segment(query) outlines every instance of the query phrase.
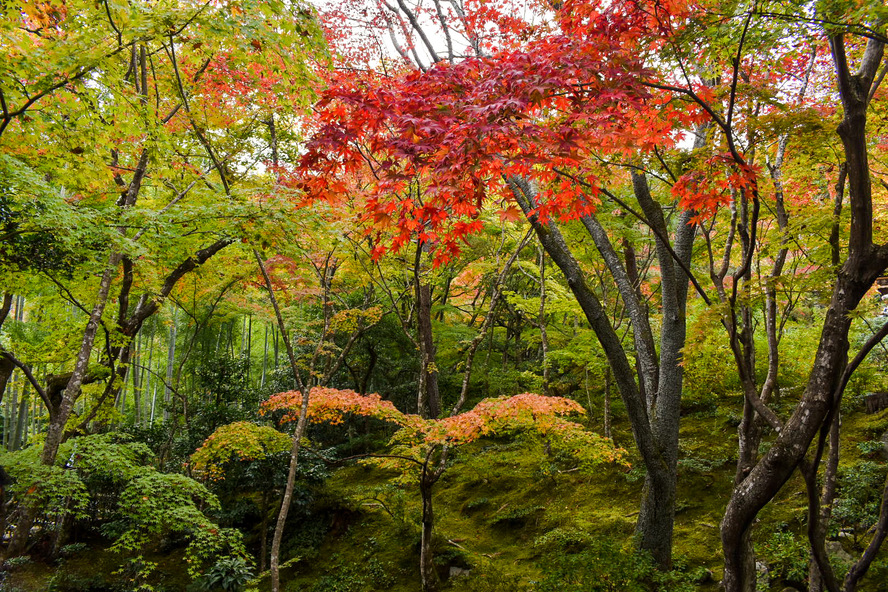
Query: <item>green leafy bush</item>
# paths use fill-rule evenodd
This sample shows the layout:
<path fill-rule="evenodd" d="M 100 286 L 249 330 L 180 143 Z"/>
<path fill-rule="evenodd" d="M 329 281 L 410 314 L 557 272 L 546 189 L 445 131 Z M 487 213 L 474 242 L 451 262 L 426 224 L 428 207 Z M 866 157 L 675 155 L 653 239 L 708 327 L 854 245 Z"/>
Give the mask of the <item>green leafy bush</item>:
<path fill-rule="evenodd" d="M 204 575 L 197 580 L 195 588 L 202 592 L 215 592 L 219 590 L 226 592 L 241 592 L 253 576 L 253 569 L 243 557 L 223 557 L 216 562 Z"/>
<path fill-rule="evenodd" d="M 768 565 L 772 575 L 788 583 L 802 584 L 807 580 L 809 555 L 807 541 L 788 531 L 780 530 L 775 532 L 764 542 L 756 546 L 756 552 Z"/>
<path fill-rule="evenodd" d="M 882 491 L 888 469 L 884 465 L 874 461 L 861 461 L 848 467 L 840 469 L 838 483 L 838 494 L 833 506 L 832 516 L 835 526 L 853 529 L 855 536 L 869 529 L 878 519 Z"/>
<path fill-rule="evenodd" d="M 647 554 L 631 549 L 625 549 L 614 541 L 591 537 L 583 550 L 575 553 L 565 552 L 570 548 L 555 544 L 553 552 L 547 553 L 540 566 L 544 576 L 533 590 L 541 592 L 648 592 L 652 590 L 659 592 L 690 592 L 696 589 L 692 583 L 693 575 L 678 571 L 658 572 L 652 559 Z M 569 537 L 572 545 L 578 543 L 575 537 Z"/>

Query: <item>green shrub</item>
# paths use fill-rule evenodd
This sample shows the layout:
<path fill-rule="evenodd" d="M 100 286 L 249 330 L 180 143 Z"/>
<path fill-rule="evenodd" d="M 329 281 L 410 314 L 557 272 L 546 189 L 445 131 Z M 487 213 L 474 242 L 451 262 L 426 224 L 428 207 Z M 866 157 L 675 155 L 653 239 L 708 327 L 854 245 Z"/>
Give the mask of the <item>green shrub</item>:
<path fill-rule="evenodd" d="M 833 507 L 832 517 L 835 525 L 839 527 L 853 528 L 855 536 L 871 528 L 878 518 L 881 499 L 881 493 L 885 480 L 886 467 L 878 462 L 870 461 L 861 461 L 849 467 L 840 469 L 838 483 L 838 494 Z"/>
<path fill-rule="evenodd" d="M 570 553 L 556 545 L 552 552 L 548 553 L 540 565 L 544 577 L 533 590 L 541 592 L 648 592 L 652 590 L 659 592 L 692 592 L 695 588 L 691 582 L 693 575 L 678 571 L 658 572 L 653 561 L 649 555 L 635 550 L 625 549 L 613 541 L 597 538 L 590 538 L 585 549 L 577 553 Z"/>
<path fill-rule="evenodd" d="M 474 568 L 470 574 L 457 576 L 450 580 L 450 590 L 457 592 L 528 592 L 532 589 L 519 578 L 505 573 L 490 565 L 486 565 L 479 568 Z"/>
<path fill-rule="evenodd" d="M 773 577 L 777 577 L 785 582 L 802 584 L 807 580 L 809 555 L 807 541 L 788 531 L 776 531 L 764 542 L 756 546 L 756 552 L 767 564 Z"/>
<path fill-rule="evenodd" d="M 223 557 L 216 562 L 205 574 L 196 581 L 196 589 L 202 592 L 214 592 L 220 590 L 226 592 L 241 592 L 253 576 L 252 568 L 243 557 Z"/>

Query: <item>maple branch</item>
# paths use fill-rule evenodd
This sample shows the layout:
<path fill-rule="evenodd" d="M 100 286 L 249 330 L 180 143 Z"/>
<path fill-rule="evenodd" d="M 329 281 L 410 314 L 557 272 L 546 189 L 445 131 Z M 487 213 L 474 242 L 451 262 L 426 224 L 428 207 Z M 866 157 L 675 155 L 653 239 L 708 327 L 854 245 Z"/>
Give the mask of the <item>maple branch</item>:
<path fill-rule="evenodd" d="M 175 52 L 173 35 L 171 33 L 169 37 L 170 41 L 169 50 L 166 51 L 173 67 L 178 89 L 184 105 L 186 112 L 190 111 L 186 94 L 182 82 L 179 71 Z M 165 50 L 167 46 L 163 45 Z"/>
<path fill-rule="evenodd" d="M 9 116 L 8 106 L 6 102 L 5 95 L 3 92 L 2 87 L 0 87 L 0 107 L 2 107 L 3 117 L 4 122 L 5 121 L 11 118 Z"/>
<path fill-rule="evenodd" d="M 829 28 L 840 27 L 844 28 L 846 32 L 858 35 L 865 38 L 882 42 L 888 44 L 888 37 L 876 30 L 864 24 L 843 22 L 820 18 L 812 17 L 802 17 L 797 14 L 789 14 L 766 11 L 756 11 L 759 16 L 781 20 L 794 23 L 800 22 L 819 25 L 825 29 Z"/>
<path fill-rule="evenodd" d="M 833 394 L 833 401 L 837 403 L 839 402 L 850 379 L 853 374 L 875 346 L 880 344 L 885 337 L 888 336 L 888 321 L 882 327 L 870 337 L 860 349 L 853 359 L 847 365 Z"/>
<path fill-rule="evenodd" d="M 115 32 L 117 37 L 118 46 L 122 46 L 122 34 L 120 30 L 115 23 L 110 11 L 109 5 L 107 0 L 104 0 L 103 3 L 109 22 L 112 28 Z"/>
<path fill-rule="evenodd" d="M 11 309 L 12 302 L 13 298 L 13 292 L 4 292 L 2 305 L 0 305 L 0 326 L 1 328 L 6 319 Z"/>
<path fill-rule="evenodd" d="M 61 290 L 67 295 L 69 302 L 86 314 L 89 315 L 90 311 L 82 305 L 79 301 L 70 291 L 67 287 L 60 282 L 51 274 L 47 270 L 42 272 Z"/>
<path fill-rule="evenodd" d="M 857 562 L 853 564 L 846 575 L 844 582 L 845 586 L 845 590 L 854 590 L 858 581 L 865 575 L 870 565 L 875 559 L 883 542 L 888 534 L 888 476 L 886 476 L 885 483 L 880 504 L 880 509 L 879 518 L 873 528 L 875 532 L 868 546 Z"/>
<path fill-rule="evenodd" d="M 437 15 L 442 27 L 447 47 L 449 62 L 454 63 L 455 59 L 453 48 L 453 44 L 450 31 L 450 28 L 447 23 L 440 0 L 433 0 L 436 9 Z"/>
<path fill-rule="evenodd" d="M 126 324 L 126 329 L 131 332 L 141 326 L 142 322 L 157 311 L 162 303 L 169 295 L 179 280 L 185 275 L 204 263 L 217 253 L 234 242 L 234 239 L 222 238 L 205 248 L 198 251 L 178 265 L 165 279 L 160 291 L 149 303 L 147 293 L 143 295 Z"/>
<path fill-rule="evenodd" d="M 701 286 L 693 273 L 675 252 L 672 247 L 667 237 L 663 236 L 658 229 L 640 213 L 635 210 L 625 202 L 612 193 L 604 187 L 596 187 L 582 179 L 563 170 L 553 166 L 553 169 L 556 173 L 569 178 L 581 185 L 593 191 L 599 191 L 635 217 L 649 228 L 659 240 L 663 242 L 665 247 L 669 252 L 672 259 L 676 261 L 688 277 L 694 286 L 696 291 L 703 299 L 707 305 L 711 305 L 711 301 Z"/>
<path fill-rule="evenodd" d="M 273 286 L 264 261 L 258 249 L 253 248 L 253 253 L 261 273 L 263 277 L 276 318 L 281 336 L 285 346 L 294 377 L 294 381 L 299 391 L 302 391 L 304 403 L 307 403 L 309 392 L 298 368 L 290 337 L 274 292 Z M 304 423 L 304 415 L 307 411 L 307 405 L 303 404 L 301 410 L 299 424 Z M 296 444 L 294 441 L 294 449 L 296 449 Z"/>
<path fill-rule="evenodd" d="M 736 270 L 733 276 L 735 281 L 733 281 L 731 302 L 732 308 L 736 300 L 740 282 L 738 280 L 750 272 L 753 257 L 755 252 L 755 247 L 757 240 L 757 236 L 758 222 L 760 210 L 760 203 L 756 188 L 753 188 L 752 195 L 752 204 L 753 208 L 751 222 L 745 222 L 742 224 L 748 228 L 749 235 L 746 239 L 744 235 L 745 229 L 741 233 L 741 240 L 748 240 L 749 246 L 743 262 L 740 268 Z M 745 195 L 745 189 L 742 189 L 742 195 Z"/>
<path fill-rule="evenodd" d="M 416 49 L 415 43 L 411 40 L 409 31 L 398 9 L 384 0 L 379 1 L 396 17 L 409 48 L 413 54 L 415 65 L 423 72 L 427 71 L 427 67 L 422 62 Z M 391 21 L 386 18 L 386 23 L 393 43 L 398 51 L 406 61 L 411 62 L 405 51 L 400 49 L 400 45 L 397 41 Z"/>
<path fill-rule="evenodd" d="M 49 410 L 53 409 L 52 403 L 47 393 L 34 376 L 29 365 L 23 363 L 12 353 L 4 349 L 0 348 L 0 356 L 4 357 L 21 370 L 45 404 Z"/>
<path fill-rule="evenodd" d="M 851 76 L 845 51 L 844 38 L 842 34 L 828 36 L 828 41 L 836 70 L 837 78 L 837 84 L 841 100 L 846 109 L 848 108 L 847 102 L 847 98 L 850 93 Z"/>
<path fill-rule="evenodd" d="M 196 83 L 202 76 L 205 72 L 212 60 L 213 54 L 207 57 L 201 66 L 192 77 L 192 83 Z M 165 124 L 169 122 L 183 106 L 183 103 L 179 103 L 164 117 L 160 121 Z"/>
<path fill-rule="evenodd" d="M 415 14 L 411 11 L 403 0 L 396 0 L 398 5 L 405 14 L 412 27 L 417 33 L 428 51 L 433 62 L 437 63 L 441 60 L 427 36 L 423 28 L 419 24 Z"/>
<path fill-rule="evenodd" d="M 877 90 L 883 81 L 886 76 L 886 73 L 888 73 L 888 60 L 883 65 L 879 73 L 874 80 L 870 89 L 867 101 L 867 104 L 871 102 Z"/>
<path fill-rule="evenodd" d="M 424 464 L 423 462 L 411 457 L 400 455 L 384 454 L 362 453 L 363 454 L 354 455 L 336 460 L 332 461 L 324 461 L 330 464 L 340 464 L 351 460 L 355 460 L 363 458 L 390 458 L 408 461 L 418 465 L 423 468 Z"/>
<path fill-rule="evenodd" d="M 581 221 L 592 239 L 613 279 L 621 298 L 616 300 L 615 307 L 622 301 L 627 315 L 634 329 L 633 336 L 636 352 L 636 362 L 639 367 L 638 374 L 643 396 L 649 401 L 657 389 L 659 370 L 656 351 L 647 311 L 642 305 L 642 300 L 637 293 L 636 284 L 630 277 L 628 271 L 615 250 L 607 233 L 594 214 L 588 214 L 581 217 Z"/>
<path fill-rule="evenodd" d="M 213 3 L 213 0 L 208 0 L 204 4 L 197 9 L 182 25 L 182 26 L 177 29 L 169 31 L 170 36 L 177 36 L 195 20 L 209 5 Z"/>
<path fill-rule="evenodd" d="M 59 82 L 30 97 L 19 109 L 9 112 L 4 99 L 3 104 L 3 117 L 0 123 L 0 138 L 13 118 L 25 113 L 31 106 L 42 98 L 63 87 L 81 78 L 95 69 L 97 66 L 89 66 L 81 70 L 70 75 Z M 116 51 L 104 57 L 110 57 L 116 54 Z"/>
<path fill-rule="evenodd" d="M 642 80 L 638 82 L 644 86 L 651 88 L 673 92 L 686 95 L 701 107 L 722 130 L 725 136 L 729 151 L 737 164 L 746 165 L 745 159 L 739 153 L 734 142 L 732 130 L 729 122 L 727 122 L 714 111 L 712 107 L 691 89 L 658 83 L 649 81 Z"/>
<path fill-rule="evenodd" d="M 729 128 L 731 127 L 733 112 L 736 102 L 736 94 L 739 77 L 741 56 L 746 37 L 754 12 L 750 11 L 746 18 L 737 50 L 733 63 L 732 82 L 731 82 L 729 103 L 726 123 Z"/>
<path fill-rule="evenodd" d="M 470 45 L 475 52 L 475 55 L 479 57 L 484 55 L 480 42 L 480 38 L 474 27 L 471 27 L 468 22 L 467 16 L 463 7 L 457 0 L 448 0 L 462 25 Z"/>
<path fill-rule="evenodd" d="M 204 179 L 207 173 L 213 169 L 208 169 L 207 171 L 201 174 L 198 178 L 194 180 L 183 190 L 176 195 L 174 197 L 168 204 L 158 211 L 157 216 L 163 215 L 165 213 L 177 203 L 183 199 L 187 194 L 199 181 Z M 147 230 L 147 226 L 139 230 L 134 236 L 133 241 L 137 241 Z"/>
<path fill-rule="evenodd" d="M 671 179 L 673 184 L 678 181 L 678 178 L 672 170 L 665 161 L 659 150 L 655 144 L 654 149 L 654 153 L 656 157 Z"/>

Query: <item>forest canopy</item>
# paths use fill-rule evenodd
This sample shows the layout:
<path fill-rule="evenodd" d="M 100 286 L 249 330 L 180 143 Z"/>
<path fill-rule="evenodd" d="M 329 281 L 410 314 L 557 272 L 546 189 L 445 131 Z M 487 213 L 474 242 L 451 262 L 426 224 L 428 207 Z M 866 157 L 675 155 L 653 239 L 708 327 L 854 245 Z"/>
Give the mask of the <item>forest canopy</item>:
<path fill-rule="evenodd" d="M 877 0 L 713 2 L 709 0 L 360 0 L 348 1 L 51 0 L 0 4 L 0 555 L 0 589 L 21 590 L 716 590 L 881 591 L 888 573 L 888 389 L 885 308 L 888 280 L 887 8 Z"/>

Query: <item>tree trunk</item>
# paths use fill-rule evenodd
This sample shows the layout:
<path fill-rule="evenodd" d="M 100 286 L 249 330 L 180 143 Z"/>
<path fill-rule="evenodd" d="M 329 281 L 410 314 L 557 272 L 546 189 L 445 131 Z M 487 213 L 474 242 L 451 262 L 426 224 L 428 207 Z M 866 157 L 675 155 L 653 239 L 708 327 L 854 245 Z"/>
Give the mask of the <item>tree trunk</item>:
<path fill-rule="evenodd" d="M 586 281 L 585 275 L 554 224 L 543 225 L 533 211 L 536 192 L 525 180 L 512 178 L 510 182 L 516 199 L 530 221 L 546 251 L 564 275 L 570 288 L 602 346 L 614 375 L 615 381 L 627 411 L 635 441 L 648 473 L 637 528 L 640 547 L 651 553 L 661 566 L 668 568 L 671 564 L 672 521 L 675 492 L 674 474 L 677 457 L 677 436 L 682 373 L 680 366 L 675 366 L 669 374 L 670 380 L 659 389 L 657 401 L 644 401 L 624 348 L 599 300 Z M 684 339 L 684 299 L 688 281 L 684 281 L 684 293 L 677 287 L 682 284 L 676 280 L 669 289 L 664 285 L 664 293 L 672 292 L 664 301 L 663 346 L 668 363 L 675 365 L 680 358 L 680 348 L 676 351 L 674 345 Z M 693 234 L 692 227 L 682 245 L 682 253 L 689 257 Z M 660 382 L 656 376 L 641 376 L 652 387 Z M 649 419 L 648 402 L 655 403 L 651 408 L 655 413 L 653 422 Z M 644 366 L 653 368 L 657 363 L 649 361 Z M 636 344 L 645 344 L 647 340 L 636 338 Z M 635 287 L 627 281 L 626 286 L 634 293 Z M 670 261 L 660 261 L 664 269 Z M 641 332 L 645 327 L 636 327 Z"/>
<path fill-rule="evenodd" d="M 270 488 L 264 488 L 262 494 L 260 508 L 262 519 L 260 527 L 260 533 L 261 539 L 259 569 L 260 573 L 265 571 L 268 558 L 268 551 L 267 547 L 268 539 L 268 533 L 270 502 Z"/>
<path fill-rule="evenodd" d="M 438 418 L 441 414 L 441 405 L 438 384 L 438 371 L 436 365 L 436 352 L 432 324 L 432 309 L 431 286 L 425 283 L 421 283 L 416 287 L 417 297 L 417 320 L 418 340 L 420 344 L 421 364 L 420 371 L 423 375 L 420 383 L 424 392 L 419 393 L 418 404 L 418 414 L 427 418 Z M 418 275 L 416 281 L 420 281 Z"/>
<path fill-rule="evenodd" d="M 112 281 L 122 257 L 119 253 L 113 253 L 101 278 L 96 300 L 83 335 L 81 346 L 76 359 L 74 369 L 62 395 L 62 399 L 57 413 L 50 413 L 50 420 L 40 461 L 45 465 L 54 464 L 67 420 L 70 416 L 86 376 L 89 362 L 101 317 L 107 304 Z M 27 548 L 30 531 L 38 511 L 36 506 L 25 503 L 18 523 L 9 544 L 8 556 L 20 556 Z"/>
<path fill-rule="evenodd" d="M 163 401 L 164 405 L 163 414 L 163 419 L 165 424 L 169 422 L 170 416 L 171 399 L 172 395 L 171 388 L 174 372 L 175 359 L 177 335 L 177 317 L 178 307 L 174 307 L 173 311 L 172 324 L 170 329 L 166 371 L 166 383 L 164 387 L 164 396 Z"/>
<path fill-rule="evenodd" d="M 420 569 L 422 588 L 422 592 L 436 592 L 438 588 L 438 579 L 434 564 L 432 545 L 433 539 L 434 517 L 432 499 L 433 486 L 437 480 L 433 473 L 429 473 L 427 463 L 423 467 L 420 483 L 420 488 L 422 503 L 422 525 L 420 559 Z"/>
<path fill-rule="evenodd" d="M 132 371 L 134 418 L 134 425 L 138 426 L 140 422 L 141 412 L 141 388 L 142 382 L 141 380 L 143 371 L 141 367 L 142 363 L 141 357 L 143 348 L 142 343 L 141 332 L 136 334 L 136 345 Z"/>
<path fill-rule="evenodd" d="M 848 257 L 838 272 L 830 304 L 827 310 L 814 363 L 803 396 L 772 446 L 732 493 L 722 523 L 721 534 L 725 564 L 723 584 L 727 592 L 747 592 L 754 583 L 754 566 L 750 570 L 748 554 L 749 531 L 760 510 L 777 494 L 802 461 L 812 441 L 830 415 L 837 409 L 841 392 L 837 391 L 846 367 L 849 344 L 850 315 L 888 263 L 888 246 L 874 247 L 872 240 L 872 203 L 870 174 L 867 157 L 866 128 L 866 111 L 869 100 L 868 93 L 883 56 L 883 43 L 873 39 L 868 40 L 858 73 L 852 75 L 849 71 L 842 34 L 830 37 L 830 41 L 844 113 L 838 132 L 843 144 L 846 161 L 851 220 L 848 245 Z"/>
<path fill-rule="evenodd" d="M 15 426 L 10 447 L 10 451 L 15 451 L 20 450 L 22 446 L 27 439 L 27 429 L 29 414 L 29 400 L 27 394 L 27 385 L 23 385 L 21 391 L 21 395 L 17 413 Z"/>
<path fill-rule="evenodd" d="M 281 543 L 294 489 L 300 448 L 307 424 L 307 415 L 310 392 L 309 386 L 302 381 L 294 351 L 269 277 L 264 263 L 258 251 L 254 251 L 254 255 L 264 279 L 271 303 L 277 320 L 279 332 L 284 343 L 291 369 L 293 373 L 295 386 L 301 391 L 302 399 L 298 420 L 291 448 L 288 475 L 274 532 L 270 556 L 271 586 L 272 592 L 280 592 L 280 569 L 279 560 Z"/>
<path fill-rule="evenodd" d="M 611 372 L 610 367 L 606 367 L 605 372 L 604 410 L 603 427 L 605 437 L 612 438 L 611 427 Z M 588 368 L 587 370 L 587 376 L 588 374 Z"/>

